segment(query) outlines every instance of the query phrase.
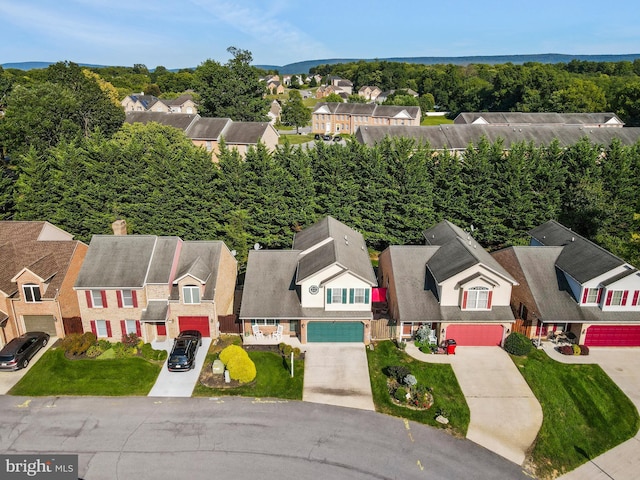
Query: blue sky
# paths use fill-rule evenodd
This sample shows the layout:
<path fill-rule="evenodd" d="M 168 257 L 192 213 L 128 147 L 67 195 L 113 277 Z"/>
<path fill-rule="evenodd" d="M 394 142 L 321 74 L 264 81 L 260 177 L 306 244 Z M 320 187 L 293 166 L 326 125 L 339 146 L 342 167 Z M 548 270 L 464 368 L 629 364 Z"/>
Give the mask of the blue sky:
<path fill-rule="evenodd" d="M 299 61 L 332 58 L 374 58 L 424 56 L 454 56 L 554 53 L 577 54 L 613 54 L 640 53 L 640 2 L 636 0 L 617 0 L 610 3 L 592 0 L 542 0 L 522 2 L 487 0 L 345 0 L 341 1 L 267 0 L 0 0 L 0 63 L 28 61 L 69 61 L 107 65 L 129 65 L 140 62 L 151 68 L 160 65 L 170 68 L 193 67 L 210 58 L 225 63 L 229 58 L 226 48 L 232 46 L 252 51 L 255 64 L 283 65 Z"/>

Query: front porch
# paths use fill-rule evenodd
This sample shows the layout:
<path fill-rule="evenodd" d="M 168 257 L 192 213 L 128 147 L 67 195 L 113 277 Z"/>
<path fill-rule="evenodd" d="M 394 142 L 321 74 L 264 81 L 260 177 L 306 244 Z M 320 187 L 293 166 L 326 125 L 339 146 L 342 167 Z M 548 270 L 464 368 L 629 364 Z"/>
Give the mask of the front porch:
<path fill-rule="evenodd" d="M 294 336 L 289 336 L 283 335 L 281 339 L 276 338 L 266 334 L 261 338 L 257 338 L 253 335 L 246 335 L 242 337 L 243 345 L 279 345 L 280 343 L 284 343 L 289 345 L 294 348 L 298 348 L 303 350 L 303 345 L 300 341 L 298 337 Z"/>

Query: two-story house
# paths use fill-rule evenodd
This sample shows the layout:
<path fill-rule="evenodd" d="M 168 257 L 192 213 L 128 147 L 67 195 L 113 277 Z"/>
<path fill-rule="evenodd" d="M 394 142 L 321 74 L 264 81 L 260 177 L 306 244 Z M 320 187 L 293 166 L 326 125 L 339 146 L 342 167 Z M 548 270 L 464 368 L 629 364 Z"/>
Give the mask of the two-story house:
<path fill-rule="evenodd" d="M 440 343 L 446 339 L 455 339 L 458 345 L 470 346 L 500 345 L 513 327 L 514 317 L 510 307 L 511 289 L 517 282 L 490 254 L 475 241 L 471 235 L 450 222 L 443 221 L 423 232 L 426 244 L 415 246 L 390 246 L 380 254 L 378 275 L 380 287 L 386 288 L 389 314 L 399 327 L 398 335 L 401 340 L 410 340 L 420 326 L 428 326 L 435 343 Z"/>
<path fill-rule="evenodd" d="M 549 332 L 560 330 L 573 332 L 580 343 L 590 346 L 640 346 L 640 272 L 625 261 L 555 221 L 549 221 L 529 232 L 531 239 L 530 246 L 514 246 L 493 253 L 493 257 L 518 280 L 519 286 L 513 289 L 511 306 L 517 316 L 516 329 L 530 337 L 546 336 Z"/>
<path fill-rule="evenodd" d="M 232 314 L 237 267 L 237 261 L 222 241 L 184 241 L 178 237 L 164 237 L 152 235 L 94 235 L 92 239 L 83 265 L 74 287 L 76 291 L 84 329 L 93 332 L 100 338 L 119 342 L 125 334 L 135 333 L 147 342 L 163 337 L 175 338 L 182 330 L 198 330 L 206 337 L 219 337 L 218 316 Z"/>
<path fill-rule="evenodd" d="M 364 239 L 361 234 L 335 219 L 329 216 L 295 234 L 292 250 L 253 250 L 249 253 L 240 316 L 245 332 L 250 332 L 256 324 L 266 335 L 282 325 L 283 335 L 298 337 L 301 343 L 314 342 L 370 342 L 370 333 L 372 288 L 376 286 L 376 280 Z"/>
<path fill-rule="evenodd" d="M 312 115 L 312 133 L 343 133 L 350 134 L 355 133 L 358 128 L 368 126 L 420 126 L 421 111 L 419 106 L 400 106 L 369 104 L 319 102 L 314 108 Z"/>
<path fill-rule="evenodd" d="M 79 320 L 80 314 L 79 307 L 73 286 L 87 250 L 87 245 L 79 241 L 73 239 L 73 235 L 47 222 L 41 221 L 0 221 L 0 319 L 0 346 L 27 331 L 44 331 L 53 336 L 63 338 L 65 334 L 80 331 Z"/>
<path fill-rule="evenodd" d="M 197 106 L 190 94 L 184 94 L 174 99 L 160 99 L 152 95 L 146 95 L 142 93 L 140 94 L 131 94 L 120 102 L 126 112 L 147 112 L 174 113 L 197 114 Z"/>

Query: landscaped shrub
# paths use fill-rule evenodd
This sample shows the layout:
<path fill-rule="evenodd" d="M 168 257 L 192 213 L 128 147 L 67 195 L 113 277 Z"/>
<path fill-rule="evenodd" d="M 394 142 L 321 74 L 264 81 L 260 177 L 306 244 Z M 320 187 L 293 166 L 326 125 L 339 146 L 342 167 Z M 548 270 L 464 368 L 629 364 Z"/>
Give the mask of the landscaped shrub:
<path fill-rule="evenodd" d="M 257 373 L 255 365 L 248 355 L 238 355 L 240 354 L 231 357 L 226 365 L 227 370 L 229 371 L 229 375 L 231 379 L 239 381 L 241 383 L 247 383 L 253 381 L 255 378 Z"/>
<path fill-rule="evenodd" d="M 561 354 L 566 355 L 574 355 L 573 347 L 570 345 L 565 345 L 558 347 L 558 350 Z"/>
<path fill-rule="evenodd" d="M 581 354 L 581 350 L 579 346 L 574 344 L 575 345 L 572 345 L 573 354 L 575 355 L 579 355 Z"/>
<path fill-rule="evenodd" d="M 62 342 L 61 347 L 68 353 L 75 356 L 85 354 L 90 347 L 96 344 L 96 336 L 91 332 L 87 332 L 83 334 L 69 334 Z"/>
<path fill-rule="evenodd" d="M 405 388 L 401 387 L 397 388 L 394 394 L 394 398 L 399 401 L 402 402 L 406 402 L 407 398 L 406 397 L 407 392 Z"/>
<path fill-rule="evenodd" d="M 144 358 L 148 360 L 159 361 L 163 361 L 167 358 L 168 354 L 166 350 L 155 350 L 150 343 L 144 343 L 140 349 L 141 354 Z"/>
<path fill-rule="evenodd" d="M 398 366 L 391 366 L 387 367 L 387 375 L 395 379 L 398 383 L 402 383 L 404 378 L 411 373 L 408 367 L 403 365 Z"/>
<path fill-rule="evenodd" d="M 521 356 L 526 355 L 532 350 L 533 346 L 530 339 L 524 335 L 516 332 L 512 332 L 505 340 L 504 345 L 504 349 L 509 353 L 513 355 Z"/>
<path fill-rule="evenodd" d="M 125 335 L 124 335 L 122 339 L 122 343 L 128 347 L 137 347 L 140 339 L 139 338 L 135 333 L 130 333 Z"/>
<path fill-rule="evenodd" d="M 97 345 L 100 347 L 102 351 L 105 351 L 111 348 L 112 348 L 112 343 L 107 340 L 103 339 L 101 339 L 97 341 Z"/>
<path fill-rule="evenodd" d="M 416 385 L 417 384 L 417 380 L 415 376 L 410 374 L 406 376 L 405 376 L 402 382 L 410 388 Z"/>
<path fill-rule="evenodd" d="M 227 366 L 229 362 L 233 357 L 239 356 L 248 358 L 247 352 L 241 347 L 233 344 L 226 347 L 221 351 L 219 355 L 219 359 Z"/>
<path fill-rule="evenodd" d="M 103 351 L 98 344 L 92 346 L 87 350 L 86 355 L 86 356 L 90 358 L 94 358 L 98 356 L 103 353 Z"/>
<path fill-rule="evenodd" d="M 580 355 L 589 355 L 589 350 L 588 346 L 584 345 L 579 345 L 580 351 Z"/>
<path fill-rule="evenodd" d="M 420 343 L 427 342 L 430 334 L 432 330 L 425 325 L 423 325 L 419 327 L 415 333 L 415 340 Z"/>

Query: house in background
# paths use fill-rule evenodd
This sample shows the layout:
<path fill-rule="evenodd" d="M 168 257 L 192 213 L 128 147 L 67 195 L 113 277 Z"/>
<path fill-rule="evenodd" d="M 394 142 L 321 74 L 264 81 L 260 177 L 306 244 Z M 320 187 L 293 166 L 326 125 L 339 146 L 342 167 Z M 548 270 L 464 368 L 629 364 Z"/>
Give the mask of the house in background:
<path fill-rule="evenodd" d="M 282 106 L 278 101 L 274 99 L 271 103 L 269 112 L 266 114 L 269 118 L 269 123 L 273 125 L 279 122 L 281 118 Z"/>
<path fill-rule="evenodd" d="M 461 112 L 454 120 L 454 124 L 465 125 L 480 125 L 510 127 L 518 127 L 535 125 L 576 126 L 584 128 L 595 128 L 606 127 L 623 128 L 624 122 L 614 113 L 576 113 L 532 112 Z"/>
<path fill-rule="evenodd" d="M 223 137 L 227 148 L 237 150 L 241 156 L 245 155 L 249 148 L 257 147 L 258 143 L 263 143 L 269 152 L 273 152 L 278 144 L 279 134 L 270 122 L 234 122 L 228 118 L 202 117 L 198 114 L 193 115 L 178 113 L 173 114 L 150 112 L 131 112 L 126 114 L 125 123 L 147 123 L 154 122 L 180 129 L 190 138 L 195 145 L 205 148 L 211 155 L 213 161 L 218 162 L 219 146 Z"/>
<path fill-rule="evenodd" d="M 148 112 L 171 113 L 176 113 L 197 114 L 197 107 L 192 96 L 188 94 L 184 94 L 175 99 L 160 99 L 152 95 L 146 95 L 142 94 L 133 94 L 126 97 L 121 103 L 126 112 Z"/>
<path fill-rule="evenodd" d="M 550 332 L 559 330 L 574 332 L 579 343 L 591 346 L 640 346 L 640 273 L 635 267 L 555 221 L 550 221 L 530 231 L 531 246 L 514 246 L 492 253 L 493 257 L 518 280 L 519 285 L 513 289 L 511 305 L 517 317 L 516 330 L 530 337 L 546 337 Z"/>
<path fill-rule="evenodd" d="M 372 288 L 376 286 L 376 280 L 364 239 L 362 235 L 332 217 L 326 217 L 313 225 L 295 234 L 292 250 L 251 250 L 248 258 L 240 316 L 245 332 L 250 333 L 254 325 L 265 335 L 271 334 L 280 326 L 284 337 L 298 337 L 301 343 L 314 342 L 370 342 Z"/>
<path fill-rule="evenodd" d="M 448 339 L 455 339 L 458 345 L 469 346 L 500 345 L 513 327 L 514 317 L 510 307 L 511 289 L 518 282 L 496 260 L 475 241 L 471 235 L 450 222 L 444 221 L 424 231 L 426 246 L 390 246 L 380 254 L 378 274 L 380 287 L 386 288 L 389 314 L 399 327 L 399 339 L 410 340 L 421 325 L 430 329 L 434 344 Z"/>
<path fill-rule="evenodd" d="M 41 221 L 0 221 L 0 305 L 0 346 L 27 331 L 45 331 L 53 337 L 64 337 L 66 333 L 81 332 L 79 305 L 73 287 L 87 250 L 87 245 L 79 241 L 73 239 L 73 235 L 47 222 Z"/>
<path fill-rule="evenodd" d="M 168 337 L 174 339 L 182 330 L 199 330 L 204 337 L 219 337 L 218 316 L 233 314 L 233 302 L 238 262 L 222 241 L 184 241 L 178 237 L 163 237 L 151 235 L 126 235 L 120 224 L 124 221 L 116 221 L 113 226 L 115 235 L 93 235 L 86 257 L 74 286 L 84 330 L 94 332 L 98 337 L 119 342 L 125 334 L 134 333 L 147 342 Z"/>
<path fill-rule="evenodd" d="M 355 132 L 359 128 L 371 125 L 389 126 L 393 125 L 404 126 L 420 126 L 421 112 L 420 107 L 414 106 L 388 106 L 373 104 L 319 102 L 314 108 L 312 115 L 312 132 L 321 134 L 330 133 L 343 133 L 350 134 Z"/>
<path fill-rule="evenodd" d="M 358 95 L 370 101 L 376 101 L 378 96 L 382 93 L 381 89 L 376 86 L 362 86 L 358 91 Z"/>

